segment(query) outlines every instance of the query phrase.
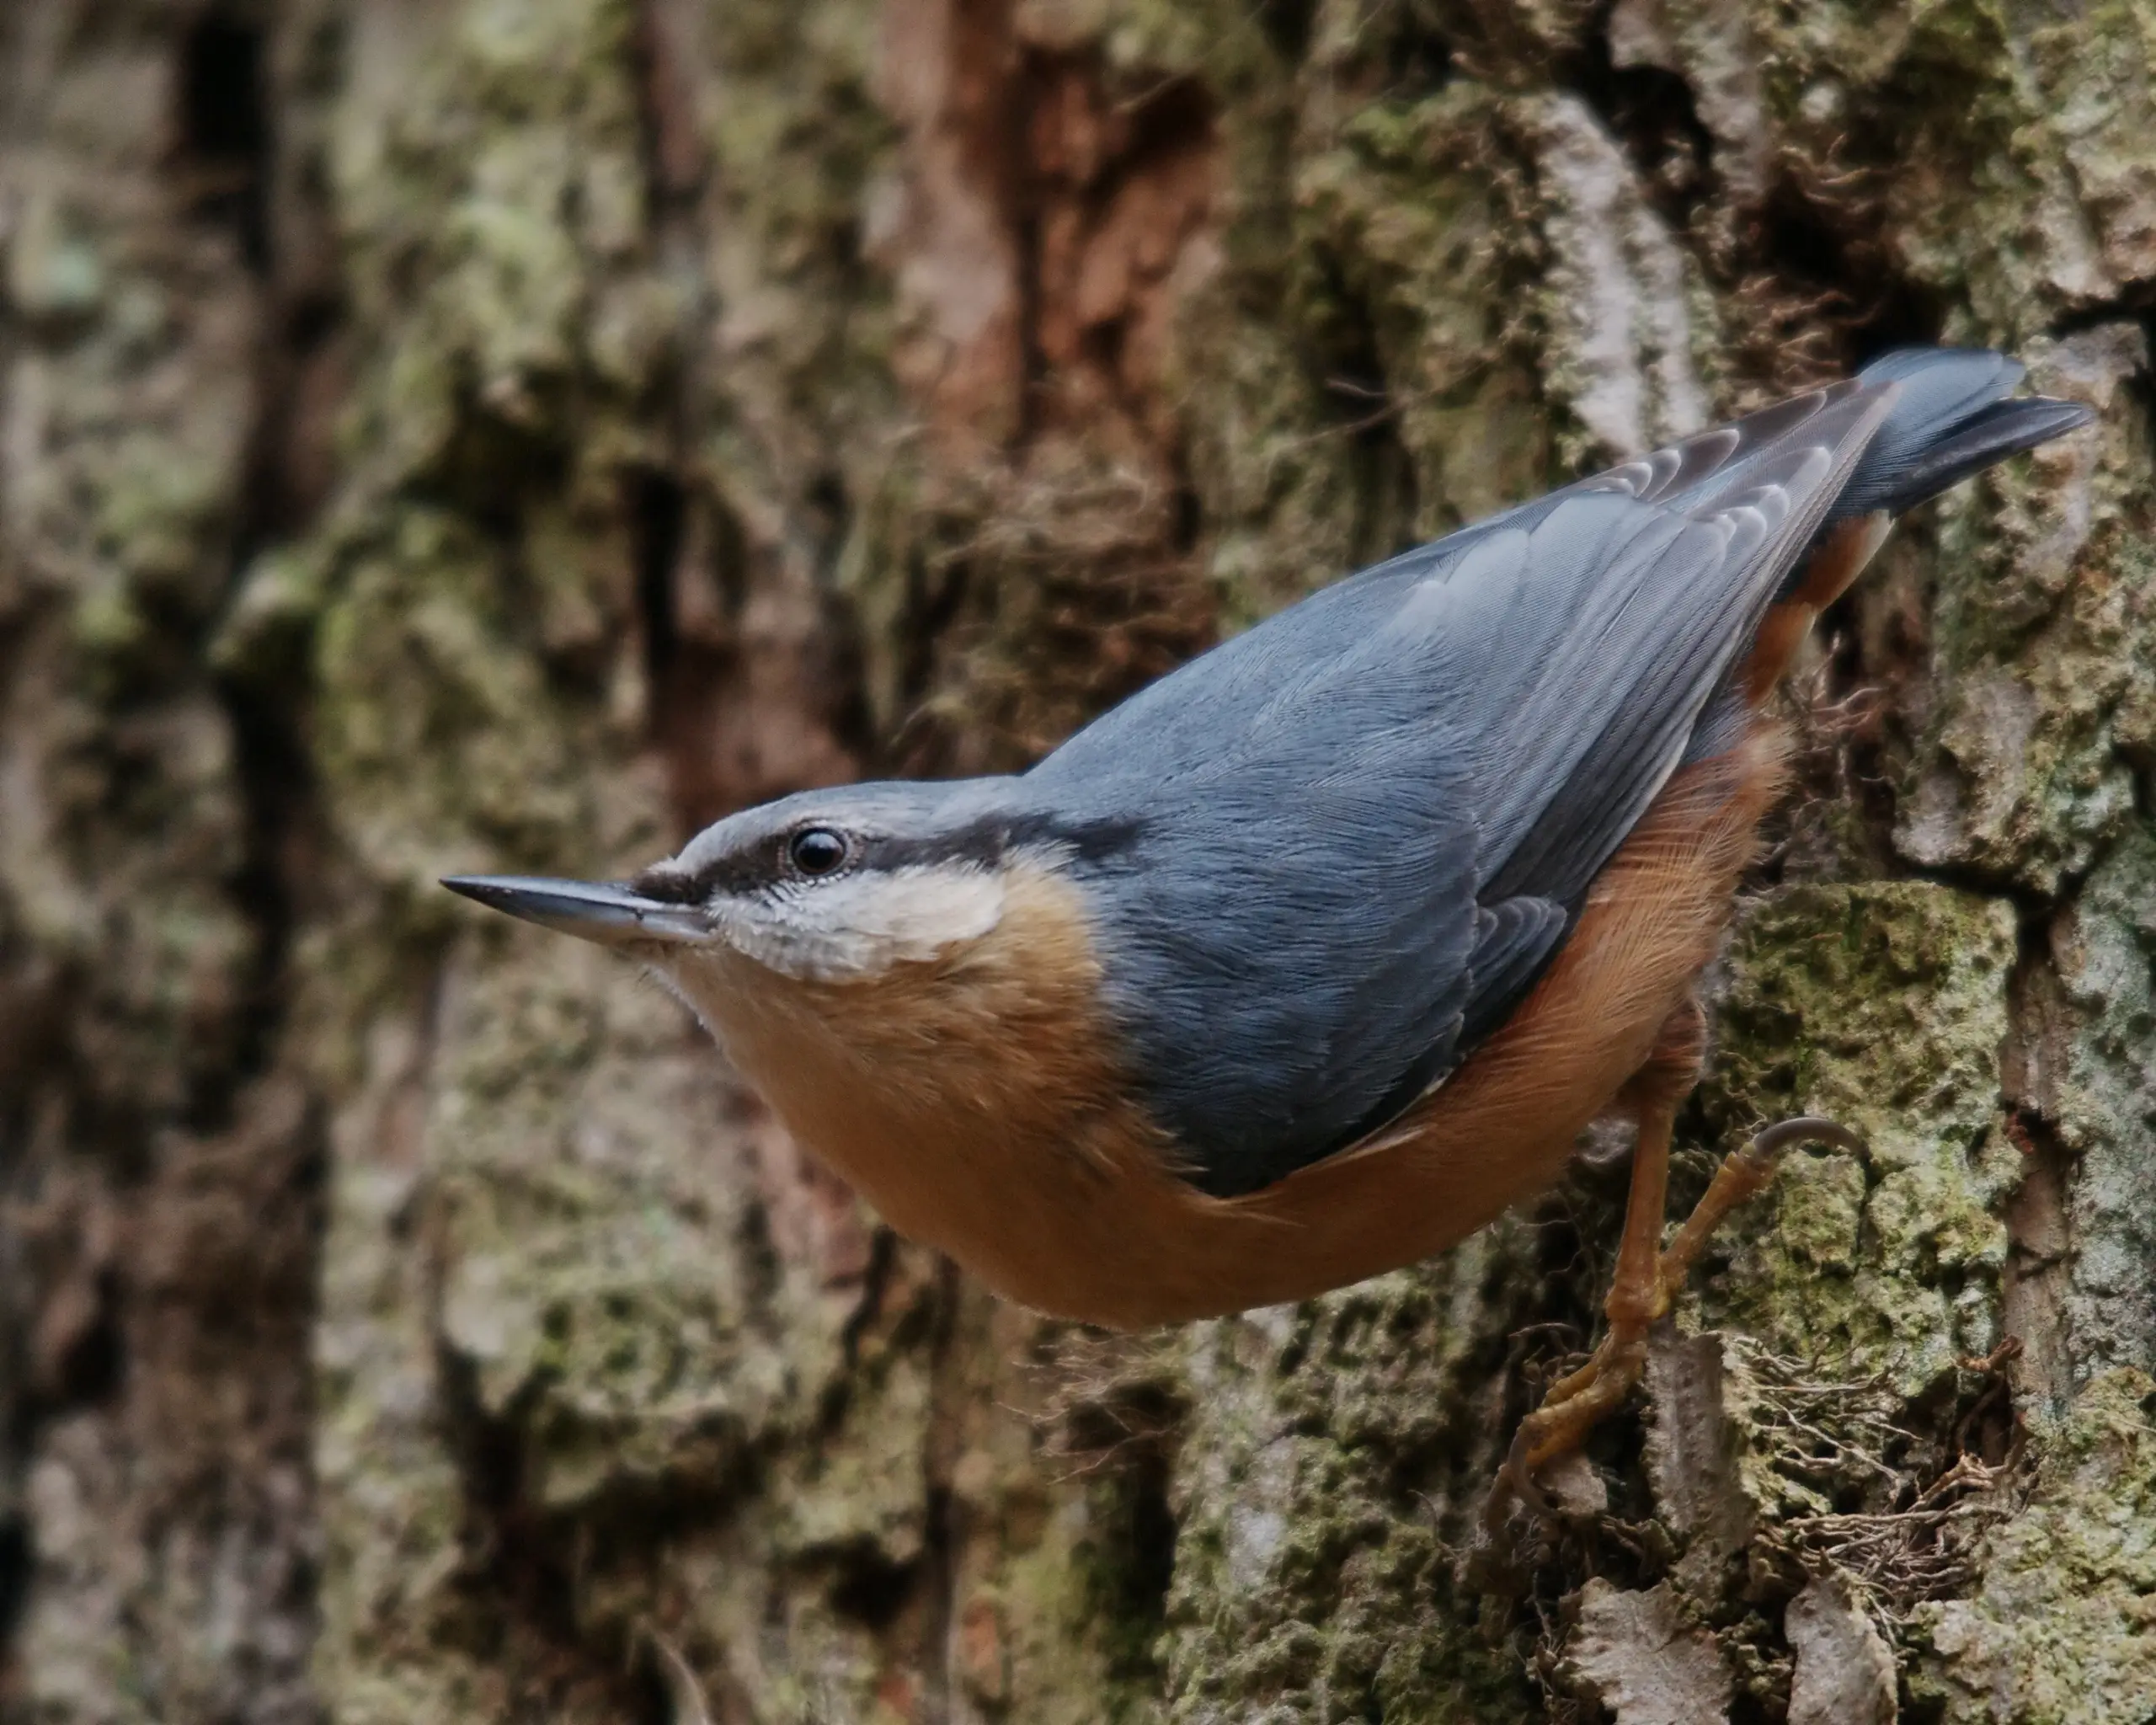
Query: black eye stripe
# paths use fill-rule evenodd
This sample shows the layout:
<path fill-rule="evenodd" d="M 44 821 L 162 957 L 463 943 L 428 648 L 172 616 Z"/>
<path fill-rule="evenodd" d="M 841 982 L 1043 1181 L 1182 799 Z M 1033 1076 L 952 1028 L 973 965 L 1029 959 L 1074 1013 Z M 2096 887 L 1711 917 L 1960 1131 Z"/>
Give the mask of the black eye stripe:
<path fill-rule="evenodd" d="M 992 868 L 1015 850 L 1030 845 L 1065 849 L 1086 862 L 1106 862 L 1133 846 L 1142 835 L 1143 824 L 1134 820 L 1104 820 L 1072 823 L 1037 814 L 1012 817 L 993 817 L 923 837 L 873 837 L 863 841 L 862 862 L 866 868 L 889 869 L 958 862 Z"/>
<path fill-rule="evenodd" d="M 697 877 L 679 873 L 663 865 L 643 872 L 625 884 L 640 896 L 656 902 L 677 905 L 698 903 L 707 895 L 709 884 Z"/>
<path fill-rule="evenodd" d="M 1084 862 L 1107 866 L 1143 837 L 1143 822 L 1129 819 L 1098 819 L 1075 821 L 1029 814 L 990 817 L 919 836 L 846 829 L 814 819 L 776 834 L 767 831 L 735 850 L 707 861 L 691 877 L 650 870 L 653 895 L 673 901 L 695 901 L 716 893 L 746 895 L 760 892 L 784 881 L 828 878 L 802 868 L 791 853 L 793 842 L 813 830 L 837 835 L 847 848 L 842 868 L 853 872 L 879 873 L 953 863 L 993 868 L 1017 848 L 1037 844 L 1067 852 Z"/>

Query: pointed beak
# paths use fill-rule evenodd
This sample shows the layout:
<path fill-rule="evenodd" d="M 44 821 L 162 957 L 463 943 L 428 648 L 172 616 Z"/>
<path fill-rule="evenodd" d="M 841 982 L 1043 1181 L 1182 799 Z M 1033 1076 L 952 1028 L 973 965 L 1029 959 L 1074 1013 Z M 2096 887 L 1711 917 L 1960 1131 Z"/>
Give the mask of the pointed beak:
<path fill-rule="evenodd" d="M 611 946 L 643 943 L 702 943 L 715 938 L 714 932 L 699 908 L 649 899 L 618 884 L 560 879 L 510 877 L 451 877 L 440 883 L 447 889 L 489 907 L 560 932 Z"/>

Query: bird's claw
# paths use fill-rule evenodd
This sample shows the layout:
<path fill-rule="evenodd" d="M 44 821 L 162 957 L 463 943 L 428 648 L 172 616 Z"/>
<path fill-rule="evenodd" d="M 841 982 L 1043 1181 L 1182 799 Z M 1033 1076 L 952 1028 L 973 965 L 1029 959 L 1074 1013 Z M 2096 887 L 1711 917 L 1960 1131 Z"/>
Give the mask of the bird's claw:
<path fill-rule="evenodd" d="M 1647 1286 L 1631 1285 L 1621 1273 L 1605 1304 L 1610 1324 L 1602 1343 L 1586 1365 L 1553 1385 L 1540 1406 L 1523 1420 L 1493 1482 L 1481 1518 L 1486 1535 L 1495 1537 L 1518 1503 L 1540 1519 L 1551 1514 L 1548 1500 L 1532 1479 L 1536 1467 L 1577 1447 L 1594 1424 L 1623 1402 L 1645 1371 L 1648 1326 L 1667 1311 L 1709 1239 L 1729 1214 L 1771 1181 L 1781 1153 L 1798 1143 L 1819 1140 L 1860 1155 L 1867 1149 L 1862 1136 L 1835 1122 L 1817 1116 L 1799 1116 L 1761 1128 L 1744 1146 L 1726 1156 L 1696 1206 L 1650 1268 Z"/>

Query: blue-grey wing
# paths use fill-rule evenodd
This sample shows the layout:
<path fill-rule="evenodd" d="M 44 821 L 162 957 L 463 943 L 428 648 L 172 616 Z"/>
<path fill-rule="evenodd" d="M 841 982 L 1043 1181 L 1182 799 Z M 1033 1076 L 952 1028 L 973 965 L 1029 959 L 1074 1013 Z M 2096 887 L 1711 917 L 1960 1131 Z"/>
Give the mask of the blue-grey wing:
<path fill-rule="evenodd" d="M 1156 772 L 1200 771 L 1219 760 L 1225 740 L 1242 735 L 1297 678 L 1325 675 L 1327 654 L 1386 626 L 1402 595 L 1427 577 L 1454 569 L 1490 538 L 1534 531 L 1556 513 L 1587 499 L 1615 499 L 1693 513 L 1758 478 L 1763 463 L 1786 455 L 1791 443 L 1817 437 L 1822 414 L 1845 406 L 1865 385 L 1854 379 L 1799 396 L 1597 474 L 1341 579 L 1141 691 L 1076 734 L 1033 771 L 1069 782 L 1140 754 Z"/>
<path fill-rule="evenodd" d="M 1198 1183 L 1219 1194 L 1252 1190 L 1359 1138 L 1434 1083 L 1510 1010 L 1556 949 L 1586 889 L 1680 761 L 1694 728 L 1892 401 L 1892 387 L 1848 383 L 1784 405 L 1737 460 L 1726 430 L 1656 455 L 1338 584 L 1144 692 L 1036 767 L 1027 782 L 1062 814 L 1126 821 L 1138 837 L 1077 871 L 1094 896 L 1111 1000 L 1155 1110 L 1189 1148 Z"/>

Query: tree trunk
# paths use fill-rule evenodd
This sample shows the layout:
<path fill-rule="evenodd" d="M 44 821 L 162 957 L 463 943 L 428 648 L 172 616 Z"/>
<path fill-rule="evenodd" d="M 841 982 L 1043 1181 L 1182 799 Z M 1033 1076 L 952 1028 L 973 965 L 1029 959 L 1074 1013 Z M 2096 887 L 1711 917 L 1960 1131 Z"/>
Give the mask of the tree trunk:
<path fill-rule="evenodd" d="M 2156 10 L 2149 0 L 1753 6 L 1692 0 L 11 0 L 0 9 L 0 1284 L 8 1300 L 0 1478 L 1 1713 L 26 1721 L 1396 1722 L 2143 1722 L 2156 1696 L 2156 525 L 2147 341 L 2156 296 Z M 1512 1424 L 1595 1327 L 1625 1174 L 1604 1144 L 1552 1195 L 1427 1264 L 1297 1307 L 1127 1339 L 1034 1321 L 887 1231 L 792 1146 L 669 1000 L 602 953 L 476 914 L 433 884 L 446 872 L 622 873 L 728 809 L 854 775 L 1006 768 L 1202 645 L 1356 565 L 1903 341 L 2003 344 L 2102 420 L 1923 511 L 1822 630 L 1790 692 L 1802 772 L 1714 974 L 1711 1071 L 1684 1124 L 1677 1204 L 1756 1119 L 1818 1111 L 1861 1130 L 1869 1153 L 1799 1154 L 1694 1280 L 1641 1399 L 1556 1481 L 1560 1518 L 1477 1553 L 1473 1517 Z"/>

